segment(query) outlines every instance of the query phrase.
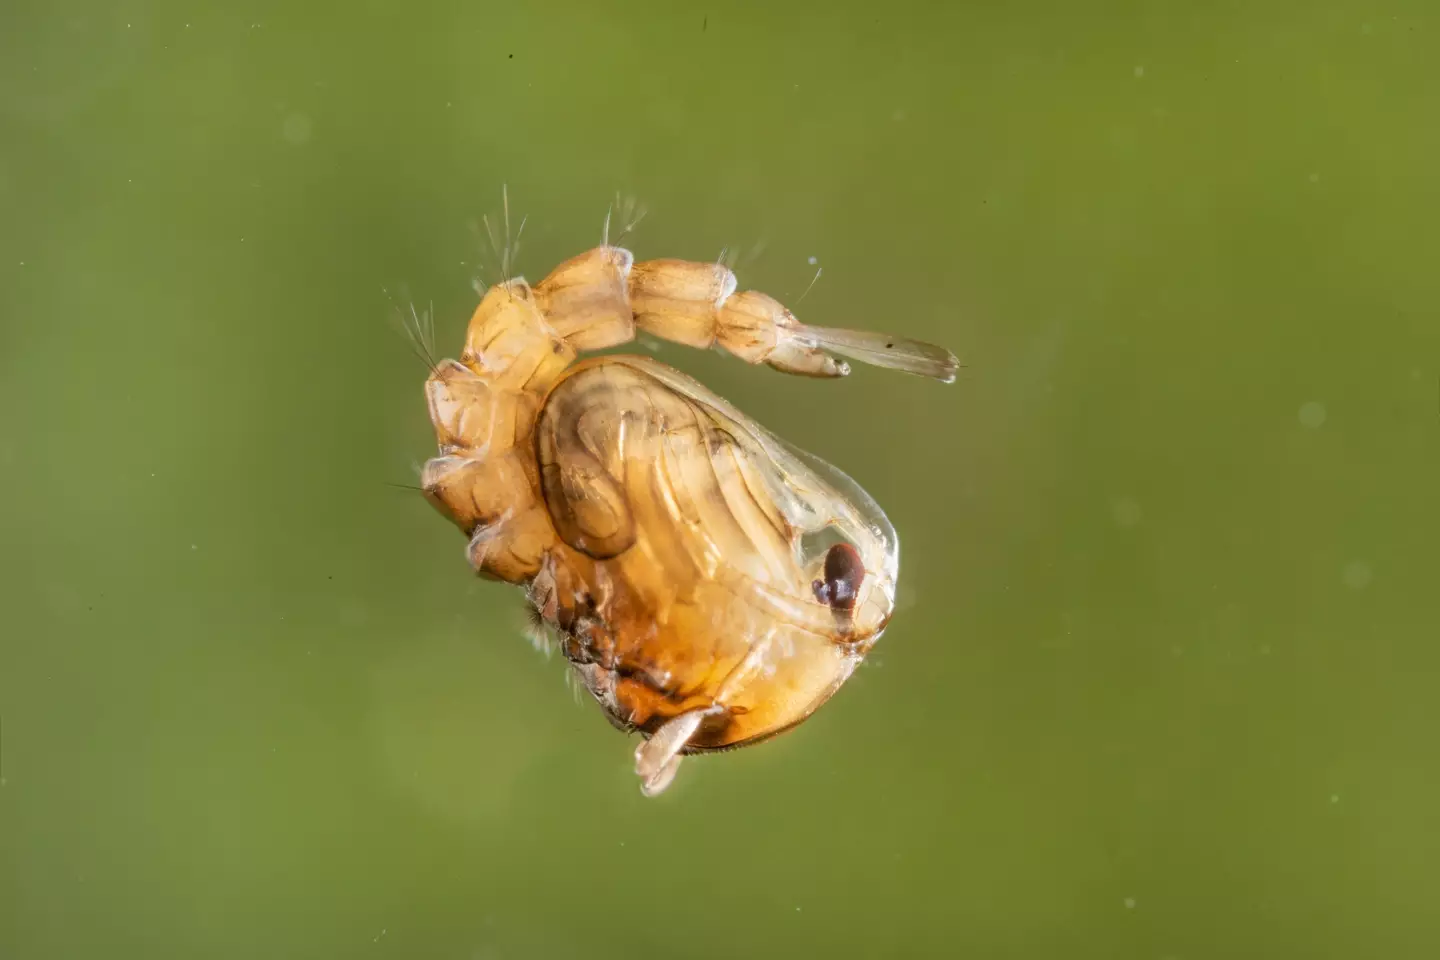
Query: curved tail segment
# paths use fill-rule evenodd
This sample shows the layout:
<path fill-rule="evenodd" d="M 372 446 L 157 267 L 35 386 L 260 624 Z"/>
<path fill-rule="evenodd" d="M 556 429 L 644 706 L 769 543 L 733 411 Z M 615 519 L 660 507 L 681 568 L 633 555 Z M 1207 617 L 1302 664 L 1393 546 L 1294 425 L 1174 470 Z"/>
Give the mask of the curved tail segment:
<path fill-rule="evenodd" d="M 472 319 L 464 362 L 479 372 L 541 393 L 578 354 L 629 343 L 639 330 L 673 343 L 704 349 L 716 348 L 753 364 L 764 364 L 786 373 L 819 378 L 843 377 L 851 371 L 845 359 L 946 382 L 954 381 L 960 363 L 949 350 L 933 344 L 884 333 L 804 325 L 781 301 L 755 290 L 739 290 L 736 276 L 724 263 L 667 259 L 636 262 L 628 249 L 603 245 L 564 262 L 533 287 L 518 277 L 490 288 Z"/>

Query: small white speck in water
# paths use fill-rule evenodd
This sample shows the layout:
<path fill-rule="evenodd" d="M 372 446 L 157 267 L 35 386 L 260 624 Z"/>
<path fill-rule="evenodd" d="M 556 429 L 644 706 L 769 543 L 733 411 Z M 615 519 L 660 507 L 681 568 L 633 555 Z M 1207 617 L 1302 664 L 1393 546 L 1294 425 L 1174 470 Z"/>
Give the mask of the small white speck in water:
<path fill-rule="evenodd" d="M 1121 497 L 1113 501 L 1111 507 L 1113 519 L 1118 526 L 1129 528 L 1137 525 L 1143 520 L 1143 511 L 1139 504 L 1134 500 L 1128 497 Z"/>
<path fill-rule="evenodd" d="M 302 113 L 296 112 L 288 115 L 282 123 L 282 136 L 289 143 L 293 145 L 300 145 L 308 142 L 312 135 L 313 125 L 309 117 Z"/>
<path fill-rule="evenodd" d="M 1305 403 L 1299 408 L 1298 415 L 1299 422 L 1304 426 L 1311 429 L 1317 429 L 1325 423 L 1327 416 L 1327 412 L 1324 404 L 1317 401 L 1310 401 Z"/>
<path fill-rule="evenodd" d="M 819 259 L 813 255 L 809 257 L 807 261 L 809 265 L 816 265 Z"/>
<path fill-rule="evenodd" d="M 1373 578 L 1373 572 L 1368 564 L 1359 560 L 1355 560 L 1346 565 L 1342 574 L 1343 581 L 1347 587 L 1356 590 L 1363 589 L 1369 585 Z"/>
<path fill-rule="evenodd" d="M 1136 900 L 1130 897 L 1126 897 L 1123 902 L 1125 909 L 1134 909 L 1136 905 Z"/>

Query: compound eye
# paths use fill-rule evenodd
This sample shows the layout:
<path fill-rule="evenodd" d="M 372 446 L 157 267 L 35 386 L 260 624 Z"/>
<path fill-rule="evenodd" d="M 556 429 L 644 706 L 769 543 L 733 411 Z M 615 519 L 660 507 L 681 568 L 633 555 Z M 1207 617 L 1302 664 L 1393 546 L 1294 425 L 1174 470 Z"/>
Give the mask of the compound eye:
<path fill-rule="evenodd" d="M 847 543 L 836 543 L 830 547 L 826 554 L 823 567 L 823 581 L 816 581 L 812 584 L 817 600 L 829 605 L 833 611 L 853 612 L 865 574 L 865 569 L 859 553 L 854 546 Z"/>

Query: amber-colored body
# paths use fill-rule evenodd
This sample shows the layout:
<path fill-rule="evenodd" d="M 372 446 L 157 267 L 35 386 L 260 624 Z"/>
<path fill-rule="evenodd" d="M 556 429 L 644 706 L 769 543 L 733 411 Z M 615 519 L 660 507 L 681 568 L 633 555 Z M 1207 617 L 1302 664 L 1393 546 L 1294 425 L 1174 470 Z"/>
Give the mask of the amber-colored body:
<path fill-rule="evenodd" d="M 666 788 L 683 754 L 736 747 L 770 737 L 803 721 L 845 681 L 890 621 L 898 563 L 898 540 L 881 510 L 843 474 L 788 447 L 695 381 L 652 358 L 604 355 L 575 363 L 577 353 L 627 343 L 640 329 L 676 343 L 723 349 L 748 361 L 808 376 L 842 377 L 849 369 L 826 351 L 947 381 L 954 379 L 955 358 L 938 347 L 876 334 L 806 327 L 766 294 L 735 291 L 735 276 L 721 264 L 663 260 L 635 264 L 629 251 L 606 244 L 564 263 L 533 288 L 520 278 L 490 287 L 471 320 L 461 360 L 437 363 L 426 385 L 440 450 L 425 466 L 422 484 L 428 498 L 470 537 L 469 560 L 482 575 L 524 586 L 540 620 L 560 638 L 560 648 L 615 726 L 644 734 L 635 762 L 647 794 Z"/>

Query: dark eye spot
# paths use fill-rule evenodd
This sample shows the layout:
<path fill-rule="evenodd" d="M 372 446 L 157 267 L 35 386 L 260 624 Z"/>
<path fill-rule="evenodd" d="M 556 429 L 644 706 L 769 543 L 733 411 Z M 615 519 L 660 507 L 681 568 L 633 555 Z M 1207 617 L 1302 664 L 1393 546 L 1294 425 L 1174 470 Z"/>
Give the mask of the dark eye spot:
<path fill-rule="evenodd" d="M 837 543 L 827 551 L 823 568 L 823 581 L 815 581 L 812 586 L 818 600 L 829 605 L 834 611 L 850 611 L 854 608 L 860 587 L 865 577 L 865 570 L 859 553 L 851 544 Z"/>

